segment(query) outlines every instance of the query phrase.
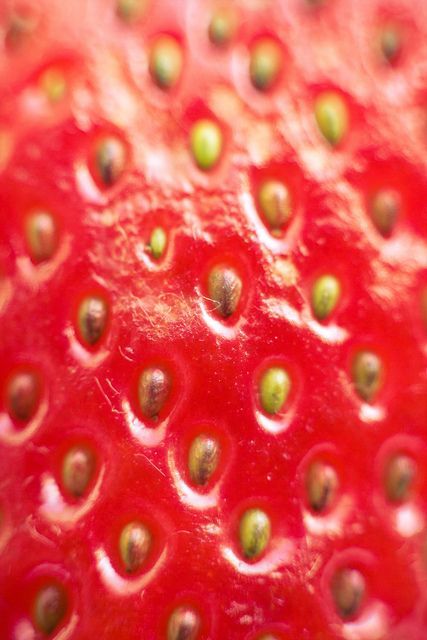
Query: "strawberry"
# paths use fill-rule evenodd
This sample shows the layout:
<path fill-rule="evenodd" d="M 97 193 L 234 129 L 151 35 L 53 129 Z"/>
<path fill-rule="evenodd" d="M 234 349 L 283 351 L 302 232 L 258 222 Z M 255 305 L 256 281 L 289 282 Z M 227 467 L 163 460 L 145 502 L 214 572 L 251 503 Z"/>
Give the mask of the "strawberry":
<path fill-rule="evenodd" d="M 427 634 L 427 439 L 427 240 L 426 117 L 427 5 L 406 0 L 234 0 L 73 0 L 4 0 L 0 5 L 0 338 L 0 637 L 5 639 L 206 640 L 421 640 Z"/>

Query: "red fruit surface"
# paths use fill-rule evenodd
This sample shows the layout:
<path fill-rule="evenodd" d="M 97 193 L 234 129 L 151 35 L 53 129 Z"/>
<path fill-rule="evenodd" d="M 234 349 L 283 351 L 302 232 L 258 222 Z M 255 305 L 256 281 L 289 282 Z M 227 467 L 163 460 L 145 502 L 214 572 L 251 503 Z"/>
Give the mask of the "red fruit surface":
<path fill-rule="evenodd" d="M 4 0 L 0 1 L 0 636 L 6 640 L 94 640 L 260 640 L 423 640 L 427 633 L 427 564 L 425 547 L 427 508 L 427 346 L 425 317 L 427 276 L 427 3 L 410 0 L 235 0 L 148 0 L 135 20 L 123 20 L 114 0 Z M 148 53 L 159 35 L 172 35 L 182 52 L 182 68 L 171 87 L 157 87 Z M 327 143 L 315 120 L 316 99 L 326 91 L 341 97 L 348 114 L 348 129 L 336 144 Z M 191 130 L 200 119 L 211 119 L 223 134 L 223 147 L 212 169 L 199 168 L 190 150 Z M 265 36 L 274 40 L 280 68 L 271 86 L 260 89 L 250 83 L 251 48 Z M 271 535 L 257 557 L 246 557 L 238 533 L 246 509 L 263 509 L 270 522 Z M 270 366 L 286 369 L 291 391 L 277 414 L 266 412 L 259 394 L 262 376 Z M 272 229 L 259 207 L 258 192 L 265 180 L 282 180 L 285 210 L 279 231 Z M 336 306 L 319 321 L 312 306 L 312 285 L 323 274 L 333 274 L 342 287 Z M 224 7 L 231 12 L 234 31 L 229 42 L 217 47 L 209 38 L 211 16 Z M 398 217 L 382 232 L 370 214 L 372 198 L 382 188 Z M 193 440 L 202 433 L 210 437 L 210 458 L 192 472 L 187 461 Z M 354 358 L 362 351 L 375 356 L 367 381 L 359 380 Z M 158 258 L 149 247 L 152 231 L 160 226 L 167 235 L 166 248 Z M 212 284 L 208 276 L 216 267 L 225 268 L 227 283 Z M 381 53 L 384 29 L 394 30 Z"/>

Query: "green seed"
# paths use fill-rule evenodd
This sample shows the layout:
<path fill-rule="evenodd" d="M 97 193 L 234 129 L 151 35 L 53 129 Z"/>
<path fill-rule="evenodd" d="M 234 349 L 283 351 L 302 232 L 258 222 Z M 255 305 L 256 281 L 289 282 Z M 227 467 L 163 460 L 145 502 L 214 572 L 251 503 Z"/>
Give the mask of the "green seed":
<path fill-rule="evenodd" d="M 401 32 L 400 32 L 399 28 L 394 25 L 388 25 L 383 28 L 380 38 L 380 47 L 381 53 L 385 60 L 387 62 L 391 64 L 397 59 L 401 50 L 402 44 Z"/>
<path fill-rule="evenodd" d="M 125 22 L 131 23 L 134 22 L 141 17 L 145 10 L 147 5 L 147 0 L 117 0 L 117 7 L 116 5 L 117 16 Z"/>
<path fill-rule="evenodd" d="M 150 532 L 145 525 L 137 522 L 132 522 L 125 526 L 120 535 L 119 545 L 120 555 L 126 572 L 130 573 L 134 573 L 141 569 L 147 557 L 151 547 L 152 540 Z"/>
<path fill-rule="evenodd" d="M 211 19 L 209 26 L 209 38 L 212 43 L 213 44 L 219 47 L 224 47 L 230 42 L 234 34 L 236 26 L 236 18 L 233 12 L 228 7 L 220 7 L 214 14 Z"/>
<path fill-rule="evenodd" d="M 73 447 L 66 455 L 63 462 L 62 471 L 62 477 L 63 485 L 70 494 L 75 497 L 81 497 L 85 493 L 93 475 L 94 467 L 94 457 L 91 451 L 85 447 Z"/>
<path fill-rule="evenodd" d="M 400 210 L 400 196 L 394 189 L 380 189 L 374 196 L 371 202 L 370 211 L 373 222 L 380 233 L 386 237 L 390 236 L 396 223 Z"/>
<path fill-rule="evenodd" d="M 380 387 L 382 380 L 382 363 L 379 357 L 371 352 L 366 351 L 358 353 L 353 362 L 353 379 L 356 391 L 362 400 L 369 402 L 373 400 Z"/>
<path fill-rule="evenodd" d="M 337 612 L 344 619 L 354 617 L 359 610 L 363 598 L 366 590 L 365 579 L 359 571 L 354 569 L 342 569 L 336 573 L 332 580 L 331 589 Z"/>
<path fill-rule="evenodd" d="M 272 367 L 263 373 L 260 383 L 260 400 L 263 410 L 267 413 L 274 415 L 281 411 L 288 397 L 291 387 L 291 381 L 287 372 L 282 367 Z"/>
<path fill-rule="evenodd" d="M 125 145 L 122 140 L 114 136 L 107 136 L 98 141 L 95 150 L 95 172 L 98 179 L 104 187 L 110 187 L 114 185 L 123 174 L 127 158 L 127 153 Z"/>
<path fill-rule="evenodd" d="M 258 193 L 258 200 L 260 209 L 270 227 L 275 230 L 278 230 L 287 224 L 291 215 L 291 197 L 287 186 L 278 180 L 272 179 L 262 183 Z"/>
<path fill-rule="evenodd" d="M 42 210 L 35 210 L 26 219 L 25 227 L 26 237 L 30 255 L 33 262 L 38 263 L 43 262 L 50 259 L 56 251 L 58 242 L 57 233 L 57 229 L 55 221 L 53 217 L 49 212 Z"/>
<path fill-rule="evenodd" d="M 151 75 L 158 86 L 163 89 L 168 89 L 176 85 L 181 75 L 183 62 L 182 48 L 175 38 L 167 35 L 163 35 L 157 39 L 152 48 L 150 54 L 149 66 Z"/>
<path fill-rule="evenodd" d="M 138 398 L 141 411 L 145 417 L 155 420 L 157 420 L 160 413 L 169 395 L 171 386 L 170 380 L 167 374 L 161 368 L 147 368 L 140 376 L 138 384 Z"/>
<path fill-rule="evenodd" d="M 190 448 L 188 458 L 188 466 L 191 479 L 194 484 L 202 486 L 206 485 L 217 467 L 220 453 L 219 444 L 214 438 L 204 435 L 200 435 L 193 440 Z"/>
<path fill-rule="evenodd" d="M 95 346 L 100 340 L 104 334 L 108 319 L 108 307 L 105 300 L 97 296 L 87 296 L 80 304 L 78 315 L 78 325 L 80 337 L 83 342 L 90 346 Z"/>
<path fill-rule="evenodd" d="M 50 634 L 56 629 L 63 619 L 66 613 L 67 607 L 67 598 L 63 587 L 55 584 L 51 584 L 41 589 L 37 594 L 34 605 L 34 622 L 39 631 L 45 634 Z"/>
<path fill-rule="evenodd" d="M 156 227 L 152 232 L 150 238 L 149 248 L 153 257 L 158 260 L 163 254 L 165 250 L 167 243 L 167 235 L 162 227 Z"/>
<path fill-rule="evenodd" d="M 324 92 L 318 96 L 315 102 L 315 117 L 319 130 L 327 141 L 333 146 L 337 145 L 340 143 L 347 132 L 349 119 L 347 106 L 344 100 L 339 94 L 332 92 Z"/>
<path fill-rule="evenodd" d="M 417 471 L 417 466 L 413 458 L 403 454 L 400 454 L 393 457 L 390 461 L 386 469 L 385 480 L 385 487 L 387 498 L 392 502 L 401 502 L 408 499 Z"/>
<path fill-rule="evenodd" d="M 329 465 L 322 462 L 315 462 L 310 467 L 307 472 L 305 484 L 308 502 L 312 510 L 319 513 L 324 511 L 334 500 L 338 486 L 338 479 L 335 470 Z"/>
<path fill-rule="evenodd" d="M 179 607 L 174 610 L 169 619 L 167 630 L 167 640 L 196 640 L 198 636 L 200 627 L 201 626 L 199 614 L 191 608 L 187 607 Z"/>
<path fill-rule="evenodd" d="M 242 551 L 245 557 L 250 559 L 258 557 L 266 548 L 269 542 L 271 533 L 271 526 L 269 518 L 264 511 L 254 508 L 245 512 L 240 522 L 239 534 Z"/>
<path fill-rule="evenodd" d="M 324 275 L 318 278 L 314 284 L 312 292 L 312 306 L 315 317 L 319 320 L 325 320 L 332 312 L 335 308 L 340 297 L 341 291 L 340 283 L 337 278 L 331 275 Z"/>
<path fill-rule="evenodd" d="M 35 413 L 40 399 L 40 386 L 39 381 L 34 373 L 30 372 L 19 372 L 10 380 L 7 394 L 8 400 L 9 411 L 12 417 L 20 421 L 27 421 L 31 419 Z"/>
<path fill-rule="evenodd" d="M 242 286 L 242 282 L 239 276 L 232 268 L 224 266 L 217 266 L 210 272 L 208 280 L 208 291 L 210 299 L 216 304 L 215 311 L 224 318 L 230 317 L 236 310 L 241 296 Z"/>
<path fill-rule="evenodd" d="M 67 87 L 67 81 L 63 72 L 57 68 L 49 68 L 40 77 L 39 83 L 42 90 L 51 103 L 56 103 L 63 99 L 66 93 Z"/>
<path fill-rule="evenodd" d="M 282 53 L 280 47 L 277 42 L 269 38 L 264 38 L 256 42 L 251 51 L 250 62 L 250 76 L 253 86 L 260 91 L 267 91 L 275 85 L 279 77 L 282 67 Z"/>
<path fill-rule="evenodd" d="M 214 121 L 207 119 L 201 119 L 194 124 L 191 130 L 190 138 L 191 150 L 194 159 L 198 167 L 202 170 L 206 171 L 214 168 L 218 162 L 222 152 L 223 142 L 223 135 L 220 127 Z"/>

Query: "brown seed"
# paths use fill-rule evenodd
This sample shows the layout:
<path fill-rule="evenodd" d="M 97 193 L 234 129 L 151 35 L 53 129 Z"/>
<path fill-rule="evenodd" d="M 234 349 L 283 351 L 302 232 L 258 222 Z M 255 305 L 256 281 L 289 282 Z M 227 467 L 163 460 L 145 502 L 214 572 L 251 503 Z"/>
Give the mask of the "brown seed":
<path fill-rule="evenodd" d="M 220 453 L 219 444 L 214 438 L 202 434 L 195 438 L 192 443 L 189 451 L 188 460 L 188 464 L 191 480 L 196 484 L 202 486 L 206 485 L 217 467 Z"/>
<path fill-rule="evenodd" d="M 97 296 L 88 296 L 81 302 L 78 314 L 78 325 L 80 336 L 83 342 L 91 346 L 96 345 L 104 334 L 108 318 L 108 308 L 105 300 Z"/>
<path fill-rule="evenodd" d="M 63 619 L 66 613 L 67 607 L 67 597 L 63 587 L 55 584 L 51 584 L 41 589 L 37 594 L 34 605 L 34 621 L 37 628 L 45 634 L 50 634 L 56 629 Z"/>
<path fill-rule="evenodd" d="M 270 179 L 262 183 L 258 193 L 258 201 L 261 212 L 272 229 L 277 230 L 281 228 L 288 223 L 292 212 L 292 206 L 290 193 L 286 185 L 280 181 L 275 179 Z"/>
<path fill-rule="evenodd" d="M 124 171 L 127 159 L 127 152 L 126 147 L 123 141 L 117 137 L 110 135 L 99 140 L 95 148 L 95 170 L 96 176 L 103 186 L 110 187 L 114 185 L 122 175 Z"/>
<path fill-rule="evenodd" d="M 382 379 L 382 372 L 383 368 L 381 360 L 376 354 L 367 351 L 363 351 L 356 356 L 353 362 L 353 380 L 356 392 L 363 401 L 371 402 L 374 398 L 381 385 Z"/>
<path fill-rule="evenodd" d="M 132 522 L 125 526 L 121 533 L 119 543 L 120 555 L 125 568 L 126 572 L 133 573 L 141 569 L 147 557 L 151 547 L 152 540 L 150 532 L 145 525 L 137 522 Z"/>
<path fill-rule="evenodd" d="M 209 297 L 216 303 L 215 311 L 224 318 L 230 317 L 236 310 L 241 296 L 242 286 L 242 281 L 234 269 L 226 266 L 217 266 L 210 272 L 208 280 L 208 287 Z"/>
<path fill-rule="evenodd" d="M 352 569 L 342 569 L 336 573 L 332 580 L 331 587 L 332 594 L 338 614 L 343 618 L 349 618 L 357 614 L 366 590 L 365 580 L 363 576 L 358 570 Z"/>
<path fill-rule="evenodd" d="M 321 512 L 328 508 L 335 498 L 338 485 L 338 478 L 334 469 L 329 465 L 322 462 L 315 462 L 309 467 L 306 477 L 305 485 L 309 504 L 313 511 L 317 512 Z"/>
<path fill-rule="evenodd" d="M 197 639 L 200 627 L 200 618 L 197 612 L 188 607 L 179 607 L 174 610 L 169 619 L 167 630 L 167 640 L 195 640 Z"/>
<path fill-rule="evenodd" d="M 90 482 L 93 475 L 95 462 L 93 454 L 88 448 L 75 446 L 66 455 L 63 462 L 62 473 L 62 479 L 64 486 L 70 494 L 76 497 L 81 497 L 85 492 Z"/>
<path fill-rule="evenodd" d="M 5 34 L 5 44 L 8 49 L 13 50 L 22 46 L 35 30 L 37 26 L 37 19 L 35 15 L 32 15 L 28 12 L 20 12 L 12 12 L 8 19 L 8 23 Z"/>
<path fill-rule="evenodd" d="M 36 264 L 50 259 L 56 251 L 58 241 L 56 224 L 54 219 L 49 212 L 42 210 L 35 210 L 26 218 L 26 238 L 31 258 Z"/>
<path fill-rule="evenodd" d="M 143 371 L 139 379 L 138 388 L 138 393 L 139 403 L 142 413 L 147 417 L 151 419 L 157 419 L 169 395 L 171 388 L 171 384 L 169 376 L 160 368 L 151 367 Z"/>
<path fill-rule="evenodd" d="M 402 39 L 400 29 L 396 25 L 390 24 L 384 27 L 380 36 L 380 47 L 381 53 L 387 63 L 393 64 L 399 56 L 402 46 Z"/>
<path fill-rule="evenodd" d="M 374 196 L 371 202 L 370 212 L 371 214 L 372 220 L 378 230 L 383 236 L 388 237 L 393 230 L 397 221 L 401 206 L 399 193 L 392 189 L 380 189 Z"/>
<path fill-rule="evenodd" d="M 386 469 L 385 478 L 385 487 L 387 498 L 392 502 L 400 502 L 408 499 L 417 471 L 417 466 L 414 459 L 404 454 L 400 454 L 393 457 L 389 462 Z"/>
<path fill-rule="evenodd" d="M 218 47 L 224 47 L 229 44 L 235 32 L 237 24 L 237 17 L 229 6 L 218 7 L 216 12 L 212 16 L 208 30 L 209 38 L 212 44 Z"/>
<path fill-rule="evenodd" d="M 39 401 L 40 391 L 40 384 L 35 374 L 31 372 L 19 372 L 10 380 L 8 391 L 8 399 L 9 411 L 12 417 L 18 420 L 27 421 L 34 415 Z"/>

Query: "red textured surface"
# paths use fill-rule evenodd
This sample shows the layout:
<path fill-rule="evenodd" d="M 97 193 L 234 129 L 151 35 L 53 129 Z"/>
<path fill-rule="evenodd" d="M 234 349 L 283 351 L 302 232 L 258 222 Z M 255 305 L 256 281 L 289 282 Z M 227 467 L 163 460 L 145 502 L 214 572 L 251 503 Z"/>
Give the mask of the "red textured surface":
<path fill-rule="evenodd" d="M 32 603 L 38 586 L 54 578 L 65 584 L 69 598 L 68 616 L 53 638 L 164 639 L 168 615 L 177 604 L 192 603 L 203 619 L 200 639 L 252 640 L 268 630 L 284 640 L 422 640 L 427 632 L 426 563 L 423 554 L 427 508 L 427 346 L 419 299 L 427 277 L 427 204 L 426 153 L 427 5 L 407 1 L 333 0 L 312 9 L 301 0 L 236 2 L 240 25 L 234 42 L 219 53 L 205 35 L 214 2 L 153 0 L 142 20 L 131 26 L 120 23 L 109 0 L 35 0 L 24 3 L 40 16 L 36 32 L 17 51 L 1 46 L 0 75 L 0 388 L 5 389 L 11 372 L 25 364 L 40 373 L 44 394 L 36 416 L 25 428 L 10 422 L 4 401 L 0 418 L 0 638 L 25 640 L 41 637 L 32 624 Z M 261 177 L 281 177 L 290 187 L 294 203 L 292 221 L 281 239 L 273 238 L 257 214 L 253 196 Z M 173 32 L 184 47 L 184 71 L 178 87 L 166 94 L 155 87 L 147 70 L 147 47 L 155 34 Z M 251 87 L 247 72 L 248 48 L 256 36 L 272 33 L 283 45 L 284 67 L 278 86 L 265 96 Z M 115 132 L 129 147 L 129 162 L 121 179 L 111 190 L 98 190 L 87 169 L 95 139 L 102 133 Z M 338 149 L 331 149 L 320 137 L 313 116 L 313 99 L 324 88 L 343 93 L 350 111 L 350 132 Z M 34 206 L 48 207 L 56 217 L 61 242 L 53 261 L 35 266 L 29 257 L 23 231 L 24 216 Z M 166 366 L 173 386 L 162 422 L 148 425 L 137 411 L 136 384 L 139 372 L 151 364 Z M 96 478 L 86 499 L 71 501 L 61 488 L 60 465 L 65 452 L 75 443 L 89 443 L 97 457 Z M 223 443 L 220 467 L 208 491 L 191 489 L 185 460 L 192 436 L 207 429 Z M 243 295 L 235 318 L 218 321 L 206 296 L 207 274 L 213 265 L 224 262 L 235 267 L 243 281 Z M 226 143 L 219 167 L 205 174 L 197 170 L 188 150 L 190 124 L 207 113 L 222 125 Z M 284 364 L 294 383 L 285 415 L 278 419 L 261 419 L 256 388 L 258 376 L 269 362 Z M 337 500 L 325 516 L 310 513 L 304 494 L 304 468 L 318 458 L 332 461 L 341 480 Z M 153 531 L 154 547 L 142 574 L 130 578 L 121 570 L 117 542 L 121 526 L 140 517 Z M 348 566 L 362 571 L 368 590 L 359 617 L 344 623 L 335 612 L 328 584 L 335 569 Z M 104 342 L 90 351 L 75 338 L 76 309 L 82 296 L 102 292 L 112 306 Z M 273 536 L 265 555 L 255 564 L 242 559 L 237 536 L 239 515 L 248 507 L 260 506 L 271 516 Z M 383 468 L 391 453 L 409 450 L 418 462 L 418 477 L 408 503 L 397 507 L 387 503 L 382 482 Z M 384 384 L 373 406 L 361 403 L 351 383 L 351 358 L 358 349 L 368 347 L 380 355 L 385 365 Z M 400 190 L 404 209 L 390 240 L 383 240 L 365 212 L 371 190 L 384 186 Z M 310 288 L 317 275 L 332 271 L 342 282 L 343 295 L 331 319 L 320 325 L 310 311 Z M 403 53 L 393 67 L 379 59 L 376 38 L 381 25 L 390 20 L 403 25 Z M 49 105 L 36 84 L 41 71 L 52 64 L 64 70 L 69 91 L 59 104 Z M 144 249 L 152 229 L 161 223 L 170 237 L 165 257 L 156 264 Z M 1 0 L 0 15 L 3 36 L 13 3 Z"/>

